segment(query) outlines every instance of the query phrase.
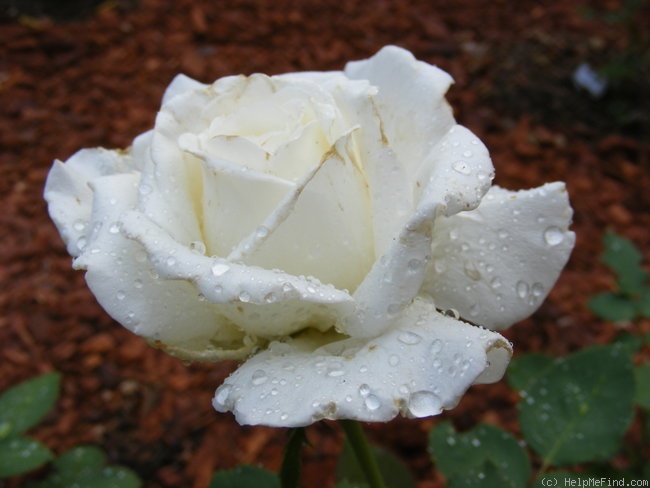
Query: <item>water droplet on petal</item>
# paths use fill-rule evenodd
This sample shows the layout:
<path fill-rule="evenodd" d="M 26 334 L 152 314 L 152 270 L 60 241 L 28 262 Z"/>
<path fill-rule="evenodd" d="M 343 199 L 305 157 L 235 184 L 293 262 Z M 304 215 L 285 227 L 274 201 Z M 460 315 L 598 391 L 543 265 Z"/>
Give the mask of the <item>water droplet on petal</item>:
<path fill-rule="evenodd" d="M 373 411 L 374 411 L 380 408 L 381 404 L 381 403 L 380 399 L 376 396 L 372 394 L 369 394 L 365 399 L 365 405 L 368 410 Z"/>
<path fill-rule="evenodd" d="M 471 169 L 470 165 L 466 162 L 462 160 L 459 160 L 452 163 L 452 168 L 457 172 L 464 175 L 468 175 L 471 173 Z"/>
<path fill-rule="evenodd" d="M 77 248 L 80 250 L 84 250 L 87 245 L 87 239 L 84 237 L 80 237 L 76 242 Z"/>
<path fill-rule="evenodd" d="M 502 286 L 502 282 L 500 278 L 498 277 L 494 277 L 490 282 L 490 284 L 491 288 L 496 289 L 501 287 Z"/>
<path fill-rule="evenodd" d="M 467 260 L 464 264 L 464 271 L 467 277 L 475 281 L 479 281 L 481 278 L 481 274 L 476 265 L 477 264 L 472 261 Z"/>
<path fill-rule="evenodd" d="M 192 251 L 197 253 L 203 255 L 206 253 L 206 247 L 204 243 L 200 241 L 194 241 L 190 242 L 189 246 Z"/>
<path fill-rule="evenodd" d="M 440 339 L 436 339 L 432 342 L 430 350 L 433 355 L 438 355 L 436 354 L 440 353 L 443 348 L 443 344 L 441 340 Z"/>
<path fill-rule="evenodd" d="M 359 386 L 359 394 L 363 397 L 367 397 L 370 393 L 371 389 L 370 389 L 369 385 L 368 385 L 364 383 Z"/>
<path fill-rule="evenodd" d="M 420 342 L 422 338 L 421 336 L 415 333 L 408 331 L 402 333 L 398 336 L 398 340 L 404 344 L 409 345 L 414 345 Z"/>
<path fill-rule="evenodd" d="M 120 231 L 120 226 L 116 221 L 109 226 L 109 233 L 114 234 L 118 234 Z"/>
<path fill-rule="evenodd" d="M 122 290 L 118 290 L 116 294 L 116 298 L 119 300 L 123 300 L 126 296 L 126 293 Z"/>
<path fill-rule="evenodd" d="M 526 282 L 522 281 L 519 281 L 516 285 L 516 292 L 519 298 L 524 299 L 528 296 L 529 292 L 529 286 Z"/>
<path fill-rule="evenodd" d="M 241 291 L 238 296 L 239 301 L 246 303 L 250 302 L 251 298 L 251 296 L 248 292 L 244 291 Z"/>
<path fill-rule="evenodd" d="M 555 246 L 561 243 L 564 239 L 564 234 L 560 227 L 552 226 L 547 228 L 544 232 L 544 239 L 547 245 L 551 246 Z"/>
<path fill-rule="evenodd" d="M 440 413 L 441 409 L 441 402 L 439 397 L 432 392 L 423 390 L 415 392 L 410 396 L 408 406 L 410 413 L 416 417 L 424 417 L 434 415 Z"/>
<path fill-rule="evenodd" d="M 258 369 L 253 373 L 251 377 L 251 381 L 253 385 L 258 386 L 264 384 L 268 379 L 266 372 L 260 369 Z"/>
<path fill-rule="evenodd" d="M 211 267 L 211 271 L 213 275 L 217 277 L 221 276 L 230 270 L 230 266 L 224 263 L 216 263 Z"/>
<path fill-rule="evenodd" d="M 396 366 L 399 364 L 400 360 L 399 356 L 398 356 L 394 354 L 390 356 L 388 361 L 391 367 L 392 366 Z"/>

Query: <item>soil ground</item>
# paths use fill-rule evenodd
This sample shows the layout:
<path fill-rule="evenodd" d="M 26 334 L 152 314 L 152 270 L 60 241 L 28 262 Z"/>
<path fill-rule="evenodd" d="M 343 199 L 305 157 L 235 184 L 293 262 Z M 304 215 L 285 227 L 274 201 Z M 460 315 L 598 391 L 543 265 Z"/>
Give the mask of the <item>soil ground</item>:
<path fill-rule="evenodd" d="M 650 332 L 649 320 L 619 326 L 596 318 L 585 306 L 590 296 L 613 287 L 613 276 L 598 260 L 603 232 L 609 228 L 635 241 L 648 260 L 650 216 L 650 97 L 648 65 L 638 62 L 599 100 L 574 86 L 571 74 L 584 60 L 599 68 L 643 47 L 633 24 L 609 23 L 587 16 L 577 2 L 470 0 L 409 1 L 241 0 L 226 2 L 178 0 L 83 2 L 15 2 L 2 0 L 0 10 L 0 390 L 51 369 L 63 372 L 62 394 L 55 410 L 33 434 L 58 453 L 82 442 L 104 447 L 113 462 L 132 467 L 149 488 L 206 487 L 213 470 L 248 462 L 277 470 L 287 433 L 281 429 L 238 426 L 230 415 L 216 414 L 209 404 L 215 388 L 235 365 L 228 363 L 188 366 L 154 349 L 109 319 L 86 288 L 82 273 L 73 271 L 63 245 L 47 215 L 41 191 L 53 158 L 64 160 L 81 147 L 128 147 L 133 137 L 151 127 L 164 89 L 178 71 L 205 82 L 236 73 L 339 69 L 349 60 L 366 58 L 385 44 L 397 44 L 451 73 L 456 81 L 449 95 L 458 120 L 479 135 L 491 150 L 499 185 L 517 190 L 556 180 L 566 181 L 575 211 L 576 250 L 555 288 L 536 314 L 505 332 L 519 354 L 535 350 L 560 356 L 590 344 L 610 342 L 622 328 L 635 333 Z M 426 452 L 426 435 L 432 424 L 448 418 L 461 430 L 485 420 L 517 433 L 516 394 L 503 383 L 472 388 L 456 409 L 434 418 L 367 425 L 371 440 L 393 451 L 408 464 L 420 488 L 444 486 Z M 304 453 L 304 487 L 330 486 L 343 435 L 335 423 L 323 422 L 307 429 L 311 445 Z M 601 0 L 584 6 L 617 13 L 623 2 Z M 650 17 L 647 6 L 632 19 L 647 26 Z M 0 481 L 0 486 L 18 487 L 23 480 Z"/>

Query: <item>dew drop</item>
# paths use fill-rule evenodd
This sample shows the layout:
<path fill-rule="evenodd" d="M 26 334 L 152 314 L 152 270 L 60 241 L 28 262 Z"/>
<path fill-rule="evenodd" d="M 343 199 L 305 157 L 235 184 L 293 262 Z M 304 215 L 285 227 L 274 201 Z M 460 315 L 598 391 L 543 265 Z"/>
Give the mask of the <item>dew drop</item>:
<path fill-rule="evenodd" d="M 138 190 L 141 195 L 147 195 L 151 193 L 152 191 L 152 187 L 146 184 L 141 184 Z"/>
<path fill-rule="evenodd" d="M 443 348 L 443 344 L 441 340 L 439 339 L 435 339 L 432 343 L 430 348 L 433 355 L 438 355 L 436 354 L 440 353 Z"/>
<path fill-rule="evenodd" d="M 421 341 L 422 337 L 419 335 L 415 333 L 408 331 L 402 333 L 398 336 L 398 340 L 404 344 L 409 345 L 413 345 L 417 344 Z"/>
<path fill-rule="evenodd" d="M 116 298 L 119 300 L 124 300 L 125 296 L 126 298 L 126 293 L 122 290 L 118 290 L 116 294 Z"/>
<path fill-rule="evenodd" d="M 194 241 L 190 242 L 189 246 L 192 251 L 197 253 L 203 255 L 206 253 L 206 247 L 204 243 L 200 241 Z"/>
<path fill-rule="evenodd" d="M 175 260 L 177 259 L 171 256 L 167 258 L 166 262 L 167 266 L 171 266 L 170 267 L 175 265 L 177 261 Z"/>
<path fill-rule="evenodd" d="M 466 276 L 475 281 L 479 281 L 481 278 L 481 274 L 477 267 L 475 262 L 467 260 L 464 264 L 464 272 Z"/>
<path fill-rule="evenodd" d="M 500 278 L 499 277 L 495 277 L 490 281 L 490 285 L 492 289 L 497 289 L 501 287 L 502 286 L 502 282 Z"/>
<path fill-rule="evenodd" d="M 138 279 L 137 278 L 134 282 L 134 287 L 138 289 L 142 288 L 143 287 L 143 283 L 142 280 Z"/>
<path fill-rule="evenodd" d="M 74 231 L 75 230 L 79 232 L 83 231 L 86 227 L 86 225 L 83 221 L 79 220 L 75 221 L 73 224 Z"/>
<path fill-rule="evenodd" d="M 516 292 L 518 296 L 520 299 L 524 299 L 528 296 L 529 292 L 529 285 L 525 282 L 523 281 L 519 281 L 516 285 Z"/>
<path fill-rule="evenodd" d="M 276 302 L 277 300 L 277 296 L 272 292 L 270 292 L 264 296 L 264 300 L 265 302 L 270 304 Z"/>
<path fill-rule="evenodd" d="M 440 398 L 432 392 L 423 390 L 412 393 L 410 397 L 408 407 L 412 415 L 416 417 L 422 417 L 434 415 L 440 412 Z"/>
<path fill-rule="evenodd" d="M 452 168 L 457 172 L 464 175 L 468 175 L 471 173 L 471 169 L 467 162 L 466 162 L 462 160 L 459 160 L 452 163 Z"/>
<path fill-rule="evenodd" d="M 560 228 L 555 226 L 549 226 L 544 232 L 544 239 L 547 245 L 551 246 L 555 246 L 561 243 L 564 239 L 564 234 Z"/>
<path fill-rule="evenodd" d="M 224 263 L 216 263 L 211 267 L 211 271 L 213 275 L 217 277 L 221 276 L 230 270 L 230 266 Z"/>
<path fill-rule="evenodd" d="M 373 411 L 374 411 L 380 408 L 381 404 L 381 403 L 380 399 L 376 396 L 372 394 L 369 394 L 365 399 L 365 405 L 368 410 Z"/>
<path fill-rule="evenodd" d="M 120 226 L 116 221 L 109 226 L 109 233 L 114 234 L 118 234 L 120 231 Z"/>
<path fill-rule="evenodd" d="M 239 293 L 238 298 L 240 302 L 246 303 L 250 302 L 251 298 L 251 296 L 248 292 L 244 291 L 243 291 Z"/>
<path fill-rule="evenodd" d="M 400 361 L 400 357 L 394 354 L 390 356 L 388 361 L 390 366 L 392 366 L 394 367 L 398 365 Z"/>
<path fill-rule="evenodd" d="M 87 244 L 87 239 L 84 237 L 80 237 L 76 242 L 77 247 L 79 250 L 83 250 L 86 248 Z"/>
<path fill-rule="evenodd" d="M 253 373 L 251 377 L 251 381 L 253 385 L 258 386 L 264 384 L 268 379 L 266 372 L 260 369 L 258 369 Z"/>
<path fill-rule="evenodd" d="M 509 235 L 508 231 L 504 229 L 499 229 L 501 230 L 498 230 L 497 234 L 500 239 L 505 239 L 509 237 Z"/>
<path fill-rule="evenodd" d="M 360 395 L 365 398 L 366 397 L 370 394 L 371 389 L 370 389 L 369 385 L 368 385 L 364 383 L 359 386 L 359 390 L 358 390 Z"/>

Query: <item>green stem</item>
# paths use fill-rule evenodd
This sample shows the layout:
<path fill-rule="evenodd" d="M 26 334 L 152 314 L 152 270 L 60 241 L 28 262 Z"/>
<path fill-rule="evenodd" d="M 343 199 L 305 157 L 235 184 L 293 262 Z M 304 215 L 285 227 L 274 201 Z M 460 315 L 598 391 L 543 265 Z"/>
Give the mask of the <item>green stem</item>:
<path fill-rule="evenodd" d="M 351 446 L 371 488 L 386 488 L 376 460 L 370 448 L 360 423 L 352 420 L 340 420 L 340 424 L 345 432 Z"/>
<path fill-rule="evenodd" d="M 295 428 L 290 431 L 289 436 L 280 471 L 280 482 L 282 488 L 297 488 L 299 485 L 302 447 L 306 439 L 304 428 Z"/>

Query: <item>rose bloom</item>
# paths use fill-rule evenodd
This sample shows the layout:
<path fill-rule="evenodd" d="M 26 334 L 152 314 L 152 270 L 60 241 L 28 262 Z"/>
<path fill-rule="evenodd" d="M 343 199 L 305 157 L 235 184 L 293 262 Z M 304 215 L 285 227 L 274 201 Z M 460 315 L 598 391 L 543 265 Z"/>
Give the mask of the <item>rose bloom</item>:
<path fill-rule="evenodd" d="M 516 193 L 492 185 L 493 167 L 486 147 L 468 129 L 456 124 L 444 96 L 453 80 L 446 72 L 416 59 L 404 49 L 388 45 L 370 59 L 349 63 L 341 72 L 302 72 L 276 76 L 229 76 L 207 86 L 179 74 L 166 91 L 153 129 L 137 137 L 128 150 L 85 149 L 52 167 L 44 190 L 50 213 L 78 269 L 86 270 L 86 282 L 104 309 L 118 322 L 172 355 L 191 361 L 244 360 L 238 369 L 218 388 L 212 404 L 219 411 L 232 411 L 241 425 L 302 426 L 327 417 L 387 422 L 399 413 L 409 417 L 430 416 L 454 406 L 470 385 L 500 380 L 513 351 L 509 342 L 496 332 L 531 314 L 544 299 L 568 259 L 575 237 L 568 229 L 572 214 L 564 184 L 554 183 Z"/>

